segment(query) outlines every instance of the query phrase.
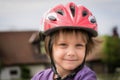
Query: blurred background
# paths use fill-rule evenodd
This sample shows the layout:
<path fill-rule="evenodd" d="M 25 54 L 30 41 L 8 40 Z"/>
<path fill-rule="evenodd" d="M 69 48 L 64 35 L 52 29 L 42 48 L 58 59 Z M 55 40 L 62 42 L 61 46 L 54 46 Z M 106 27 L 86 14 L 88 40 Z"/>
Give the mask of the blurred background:
<path fill-rule="evenodd" d="M 120 0 L 0 0 L 0 80 L 24 80 L 22 79 L 28 80 L 36 73 L 44 69 L 49 67 L 49 60 L 45 54 L 44 46 L 44 42 L 43 41 L 39 39 L 39 31 L 43 30 L 42 26 L 40 23 L 42 17 L 46 11 L 47 11 L 54 6 L 61 3 L 64 4 L 71 1 L 77 4 L 83 5 L 87 7 L 95 16 L 97 20 L 98 26 L 98 32 L 99 34 L 98 39 L 102 40 L 102 43 L 96 48 L 94 53 L 93 53 L 87 57 L 86 64 L 97 73 L 98 79 L 99 80 L 120 80 L 120 48 L 120 37 L 119 39 L 120 31 L 120 27 L 119 29 L 120 23 L 120 15 L 119 17 L 120 11 Z"/>

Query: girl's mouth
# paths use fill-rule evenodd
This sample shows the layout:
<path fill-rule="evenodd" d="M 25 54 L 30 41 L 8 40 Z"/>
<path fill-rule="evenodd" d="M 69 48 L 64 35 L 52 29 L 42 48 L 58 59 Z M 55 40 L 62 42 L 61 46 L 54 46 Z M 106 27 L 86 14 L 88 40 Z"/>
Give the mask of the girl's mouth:
<path fill-rule="evenodd" d="M 66 61 L 77 61 L 77 59 L 63 59 Z"/>

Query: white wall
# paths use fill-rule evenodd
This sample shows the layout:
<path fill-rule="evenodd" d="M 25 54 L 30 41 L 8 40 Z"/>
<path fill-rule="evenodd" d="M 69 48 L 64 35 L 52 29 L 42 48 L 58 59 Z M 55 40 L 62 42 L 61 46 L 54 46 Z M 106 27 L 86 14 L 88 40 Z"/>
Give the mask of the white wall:
<path fill-rule="evenodd" d="M 2 69 L 1 74 L 1 79 L 0 80 L 11 80 L 20 78 L 20 76 L 21 72 L 19 67 L 15 66 L 16 67 L 4 67 L 6 68 Z M 18 73 L 16 74 L 11 74 L 11 71 L 16 71 Z"/>
<path fill-rule="evenodd" d="M 20 79 L 21 75 L 21 71 L 19 66 L 14 66 L 12 67 L 4 67 L 6 68 L 2 69 L 1 74 L 1 79 L 0 80 L 11 80 L 16 79 L 14 80 L 19 79 Z M 30 75 L 33 76 L 37 73 L 45 69 L 45 66 L 43 65 L 29 65 L 28 67 L 30 70 Z M 11 74 L 11 71 L 17 71 L 17 74 Z"/>

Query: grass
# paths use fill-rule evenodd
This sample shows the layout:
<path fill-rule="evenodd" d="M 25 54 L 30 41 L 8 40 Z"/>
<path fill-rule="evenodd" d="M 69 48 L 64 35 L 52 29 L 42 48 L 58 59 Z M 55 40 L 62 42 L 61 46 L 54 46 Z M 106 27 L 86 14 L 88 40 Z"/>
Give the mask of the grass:
<path fill-rule="evenodd" d="M 98 76 L 98 80 L 120 80 L 120 73 L 116 73 L 114 74 L 100 74 L 96 75 Z"/>

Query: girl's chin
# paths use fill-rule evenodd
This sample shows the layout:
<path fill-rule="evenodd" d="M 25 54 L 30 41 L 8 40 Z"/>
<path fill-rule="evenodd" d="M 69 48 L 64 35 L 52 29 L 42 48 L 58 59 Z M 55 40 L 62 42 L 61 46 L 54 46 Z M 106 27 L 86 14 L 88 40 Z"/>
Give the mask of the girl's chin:
<path fill-rule="evenodd" d="M 66 67 L 62 67 L 66 70 L 67 70 L 71 71 L 75 69 L 77 67 L 69 66 L 64 66 Z"/>

